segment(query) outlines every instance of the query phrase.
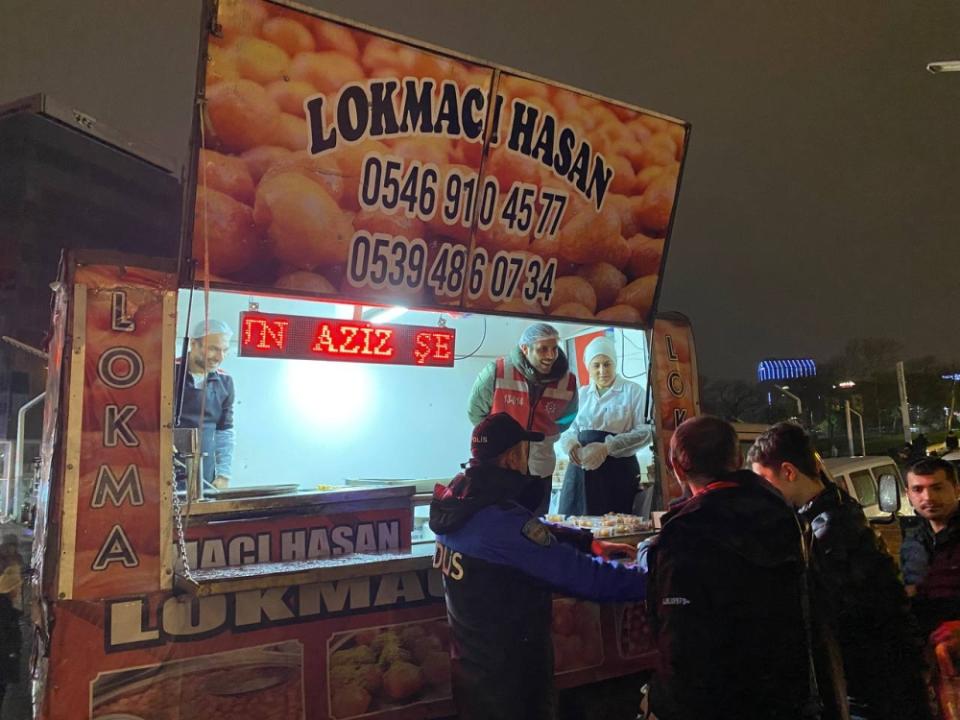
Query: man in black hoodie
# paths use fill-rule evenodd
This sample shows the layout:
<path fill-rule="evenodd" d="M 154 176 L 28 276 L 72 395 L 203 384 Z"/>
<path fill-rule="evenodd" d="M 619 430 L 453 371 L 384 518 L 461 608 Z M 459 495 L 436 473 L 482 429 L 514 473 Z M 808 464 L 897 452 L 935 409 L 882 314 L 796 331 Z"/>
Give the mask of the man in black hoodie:
<path fill-rule="evenodd" d="M 801 532 L 796 517 L 780 495 L 752 472 L 742 470 L 736 432 L 730 424 L 715 417 L 703 416 L 682 422 L 671 439 L 671 462 L 678 479 L 689 488 L 692 497 L 674 507 L 664 518 L 663 529 L 649 551 L 648 607 L 652 613 L 659 654 L 658 668 L 651 684 L 650 707 L 659 720 L 796 720 L 819 717 L 820 708 L 809 650 L 809 629 Z"/>
<path fill-rule="evenodd" d="M 779 422 L 757 438 L 747 457 L 753 468 L 792 504 L 806 527 L 810 527 L 813 605 L 839 646 L 851 717 L 864 720 L 929 720 L 919 633 L 895 564 L 881 540 L 871 529 L 859 504 L 823 475 L 811 439 L 799 425 Z M 821 692 L 827 683 L 822 653 L 817 655 Z"/>
<path fill-rule="evenodd" d="M 527 475 L 528 443 L 543 440 L 543 434 L 528 431 L 507 413 L 496 413 L 479 422 L 472 435 L 472 458 L 467 468 L 446 487 L 437 485 L 430 509 L 430 528 L 438 535 L 434 565 L 443 572 L 448 616 L 452 631 L 451 653 L 454 700 L 461 720 L 548 720 L 555 714 L 551 628 L 553 590 L 595 601 L 642 600 L 645 594 L 645 576 L 635 570 L 588 556 L 591 548 L 602 550 L 588 533 L 562 534 L 574 544 L 558 541 L 557 530 L 545 525 L 528 509 L 539 501 L 539 479 Z"/>

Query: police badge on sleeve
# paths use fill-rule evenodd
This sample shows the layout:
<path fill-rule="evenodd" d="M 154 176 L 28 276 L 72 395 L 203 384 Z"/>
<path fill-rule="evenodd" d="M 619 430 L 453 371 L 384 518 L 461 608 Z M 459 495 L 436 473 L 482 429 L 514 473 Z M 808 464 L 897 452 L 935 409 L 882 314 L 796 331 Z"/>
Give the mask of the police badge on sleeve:
<path fill-rule="evenodd" d="M 549 546 L 553 541 L 553 536 L 545 525 L 536 518 L 532 518 L 523 525 L 521 532 L 527 539 L 541 546 Z"/>

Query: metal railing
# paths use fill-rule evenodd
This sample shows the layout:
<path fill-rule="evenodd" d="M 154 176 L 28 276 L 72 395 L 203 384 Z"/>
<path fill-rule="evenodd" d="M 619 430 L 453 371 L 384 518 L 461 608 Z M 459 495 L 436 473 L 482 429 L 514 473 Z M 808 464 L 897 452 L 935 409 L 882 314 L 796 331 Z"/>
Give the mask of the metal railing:
<path fill-rule="evenodd" d="M 34 407 L 43 402 L 46 393 L 41 393 L 20 407 L 18 412 L 17 421 L 16 439 L 13 460 L 13 477 L 6 479 L 1 510 L 3 522 L 18 522 L 20 518 L 22 498 L 22 492 L 25 438 L 25 423 L 27 413 Z"/>

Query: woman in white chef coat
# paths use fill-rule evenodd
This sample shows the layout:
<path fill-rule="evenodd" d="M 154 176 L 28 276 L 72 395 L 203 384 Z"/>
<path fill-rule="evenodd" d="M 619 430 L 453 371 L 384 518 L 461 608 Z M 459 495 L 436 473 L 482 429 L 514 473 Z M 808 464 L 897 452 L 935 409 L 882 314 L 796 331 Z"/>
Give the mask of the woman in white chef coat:
<path fill-rule="evenodd" d="M 573 423 L 560 437 L 561 447 L 570 457 L 560 496 L 558 512 L 567 515 L 600 515 L 610 512 L 631 514 L 635 495 L 638 490 L 639 466 L 635 453 L 650 442 L 651 431 L 643 421 L 644 394 L 640 385 L 625 379 L 617 373 L 617 359 L 613 341 L 605 335 L 594 339 L 585 348 L 584 361 L 588 369 L 590 382 L 579 389 L 579 411 Z"/>

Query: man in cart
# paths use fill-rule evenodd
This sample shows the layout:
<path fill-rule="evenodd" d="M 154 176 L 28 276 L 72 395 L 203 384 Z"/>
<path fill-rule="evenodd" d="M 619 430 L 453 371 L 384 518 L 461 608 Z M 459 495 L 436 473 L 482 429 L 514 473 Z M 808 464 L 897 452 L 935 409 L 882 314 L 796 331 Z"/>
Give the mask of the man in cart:
<path fill-rule="evenodd" d="M 448 616 L 452 631 L 451 655 L 454 700 L 461 720 L 537 720 L 555 717 L 553 648 L 551 636 L 552 594 L 554 590 L 593 601 L 636 601 L 645 598 L 645 575 L 634 569 L 589 554 L 607 557 L 616 553 L 630 554 L 631 547 L 592 540 L 590 532 L 553 528 L 541 522 L 523 502 L 526 486 L 539 483 L 539 478 L 527 475 L 529 443 L 543 442 L 543 433 L 528 431 L 507 413 L 496 413 L 482 420 L 473 430 L 470 464 L 447 486 L 436 486 L 430 509 L 430 526 L 437 536 L 434 564 L 443 574 Z"/>
<path fill-rule="evenodd" d="M 499 357 L 481 370 L 473 386 L 469 400 L 468 417 L 475 426 L 490 414 L 505 412 L 526 429 L 544 435 L 543 440 L 530 443 L 528 471 L 531 475 L 541 478 L 539 487 L 531 486 L 530 492 L 539 493 L 539 501 L 533 506 L 536 514 L 543 514 L 549 506 L 553 472 L 556 464 L 554 445 L 560 434 L 571 425 L 577 414 L 578 400 L 576 376 L 570 371 L 567 358 L 559 346 L 559 332 L 547 323 L 537 323 L 527 327 L 509 357 Z"/>
<path fill-rule="evenodd" d="M 233 332 L 224 321 L 209 319 L 195 324 L 191 333 L 185 376 L 183 380 L 182 399 L 177 427 L 200 429 L 201 478 L 205 486 L 224 488 L 229 484 L 235 442 L 233 413 L 235 394 L 233 378 L 220 367 L 228 351 Z M 183 363 L 177 359 L 176 377 L 179 382 L 183 369 Z"/>

